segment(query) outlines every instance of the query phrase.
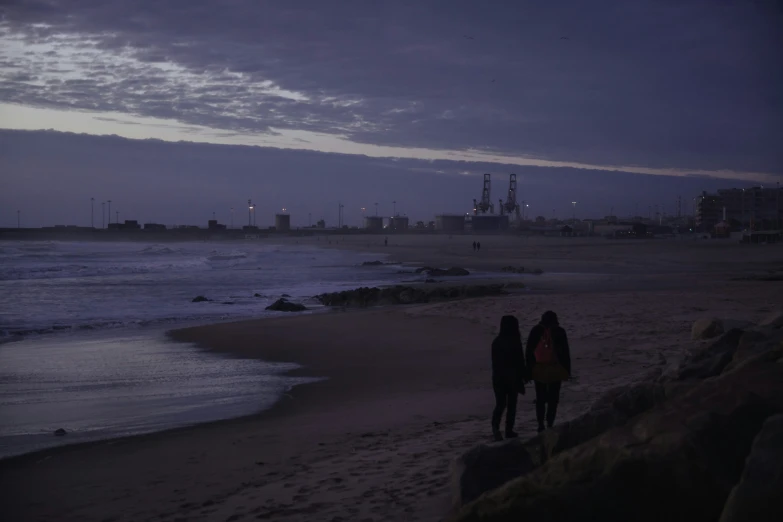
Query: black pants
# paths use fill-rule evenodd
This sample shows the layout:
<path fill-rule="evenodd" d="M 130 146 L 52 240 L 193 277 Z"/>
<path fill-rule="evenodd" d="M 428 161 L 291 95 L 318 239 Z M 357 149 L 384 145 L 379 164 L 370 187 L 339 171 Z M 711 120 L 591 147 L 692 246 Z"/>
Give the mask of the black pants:
<path fill-rule="evenodd" d="M 536 412 L 538 424 L 543 427 L 545 418 L 549 428 L 553 425 L 556 415 L 558 405 L 561 386 L 561 382 L 549 383 L 542 383 L 535 381 L 536 403 Z"/>
<path fill-rule="evenodd" d="M 504 409 L 506 412 L 506 420 L 505 427 L 506 431 L 513 431 L 516 416 L 517 398 L 517 391 L 516 387 L 502 386 L 495 384 L 493 386 L 496 402 L 492 417 L 492 425 L 493 431 L 499 431 L 501 419 L 503 415 Z"/>

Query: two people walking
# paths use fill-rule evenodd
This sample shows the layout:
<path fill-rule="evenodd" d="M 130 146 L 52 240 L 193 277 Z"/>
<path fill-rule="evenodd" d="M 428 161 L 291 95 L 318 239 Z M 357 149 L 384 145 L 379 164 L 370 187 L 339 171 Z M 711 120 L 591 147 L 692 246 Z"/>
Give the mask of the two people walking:
<path fill-rule="evenodd" d="M 492 344 L 492 380 L 496 403 L 492 417 L 492 429 L 495 440 L 503 440 L 503 435 L 500 430 L 501 420 L 505 412 L 505 438 L 514 438 L 518 436 L 514 431 L 518 395 L 525 394 L 525 384 L 533 380 L 535 388 L 536 415 L 539 432 L 553 426 L 557 411 L 562 381 L 570 379 L 571 371 L 570 351 L 566 332 L 559 324 L 557 316 L 554 312 L 548 311 L 543 314 L 540 322 L 530 331 L 525 348 L 523 347 L 518 321 L 515 316 L 507 315 L 501 318 L 500 331 Z"/>

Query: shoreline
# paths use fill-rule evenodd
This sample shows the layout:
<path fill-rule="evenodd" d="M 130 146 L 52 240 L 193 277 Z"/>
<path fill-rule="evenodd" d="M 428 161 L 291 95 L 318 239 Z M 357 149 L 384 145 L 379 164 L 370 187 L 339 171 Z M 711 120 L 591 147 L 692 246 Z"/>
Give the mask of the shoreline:
<path fill-rule="evenodd" d="M 171 331 L 170 336 L 224 356 L 296 363 L 300 366 L 284 375 L 328 377 L 325 381 L 298 385 L 268 409 L 257 414 L 113 440 L 70 445 L 0 460 L 0 486 L 10 495 L 9 520 L 101 520 L 123 516 L 135 520 L 188 518 L 194 520 L 271 518 L 277 520 L 375 519 L 396 521 L 441 519 L 450 507 L 448 471 L 451 460 L 469 448 L 488 440 L 492 399 L 487 351 L 501 314 L 516 314 L 524 330 L 535 324 L 543 309 L 557 310 L 573 344 L 576 378 L 564 387 L 559 420 L 564 421 L 584 411 L 609 388 L 628 383 L 665 362 L 675 361 L 690 344 L 690 324 L 706 314 L 743 320 L 759 320 L 780 302 L 775 284 L 724 280 L 725 263 L 719 262 L 700 277 L 691 277 L 693 266 L 683 266 L 679 274 L 609 275 L 623 281 L 614 285 L 585 272 L 577 288 L 570 282 L 551 284 L 544 275 L 536 277 L 536 288 L 511 295 L 421 304 L 214 323 Z M 530 389 L 520 402 L 516 428 L 524 438 L 535 434 Z M 733 272 L 742 273 L 774 260 L 761 257 Z M 466 266 L 458 260 L 443 262 L 422 255 L 436 266 Z M 39 491 L 47 491 L 45 504 L 40 503 Z M 500 259 L 511 265 L 519 258 Z"/>
<path fill-rule="evenodd" d="M 150 325 L 143 327 L 160 331 L 166 339 L 174 342 L 192 344 L 196 349 L 224 357 L 259 360 L 271 363 L 290 363 L 298 365 L 296 369 L 287 370 L 279 375 L 287 377 L 321 378 L 318 382 L 295 384 L 268 408 L 249 414 L 164 429 L 150 432 L 63 445 L 0 458 L 0 464 L 10 460 L 30 458 L 49 453 L 78 447 L 118 442 L 141 437 L 149 437 L 197 429 L 202 426 L 258 419 L 284 414 L 284 404 L 286 397 L 292 397 L 299 388 L 315 386 L 330 379 L 330 375 L 313 375 L 306 364 L 298 360 L 274 356 L 270 358 L 254 353 L 239 354 L 203 341 L 197 333 L 193 338 L 188 333 L 192 331 L 198 332 L 215 327 L 224 327 L 230 329 L 263 321 L 291 320 L 302 317 L 338 314 L 360 314 L 374 312 L 389 312 L 399 308 L 406 309 L 442 304 L 483 299 L 487 296 L 475 296 L 404 305 L 386 304 L 364 307 L 346 307 L 322 305 L 305 313 L 264 317 L 239 317 L 216 321 L 212 320 L 200 321 L 186 320 L 172 328 Z M 682 281 L 670 282 L 662 280 L 661 273 L 638 277 L 630 274 L 578 272 L 570 273 L 553 272 L 517 274 L 504 272 L 497 267 L 477 269 L 483 273 L 495 274 L 496 277 L 463 279 L 458 277 L 448 281 L 438 281 L 438 286 L 467 286 L 497 283 L 510 283 L 533 281 L 533 285 L 525 284 L 524 290 L 514 289 L 506 294 L 548 295 L 589 293 L 605 293 L 621 291 L 644 291 L 683 288 Z M 397 259 L 393 257 L 393 252 L 380 252 L 354 245 L 328 245 L 314 244 L 317 248 L 346 249 L 358 252 L 371 252 L 385 258 L 383 264 L 414 268 L 428 266 L 427 262 Z M 379 287 L 401 285 L 414 287 L 433 286 L 419 281 L 400 281 Z M 684 288 L 695 289 L 702 285 L 696 281 L 691 281 Z M 373 270 L 375 266 L 359 264 L 354 268 Z M 8 343 L 26 339 L 22 338 L 3 341 Z M 56 335 L 58 332 L 48 332 L 40 335 Z"/>

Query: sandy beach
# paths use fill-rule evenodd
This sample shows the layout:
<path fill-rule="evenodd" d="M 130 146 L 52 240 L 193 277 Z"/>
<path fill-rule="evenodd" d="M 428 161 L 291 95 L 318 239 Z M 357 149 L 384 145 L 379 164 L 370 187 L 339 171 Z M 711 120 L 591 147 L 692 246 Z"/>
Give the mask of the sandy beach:
<path fill-rule="evenodd" d="M 171 337 L 234 357 L 300 363 L 294 375 L 325 378 L 319 382 L 295 387 L 271 410 L 249 417 L 149 435 L 49 450 L 0 462 L 3 520 L 182 520 L 435 521 L 446 517 L 450 508 L 449 463 L 462 452 L 490 438 L 489 416 L 493 401 L 490 383 L 489 346 L 502 314 L 515 314 L 525 330 L 533 326 L 545 309 L 556 310 L 571 339 L 574 378 L 564 386 L 559 420 L 580 414 L 607 389 L 637 380 L 649 370 L 674 363 L 692 343 L 689 330 L 694 320 L 708 315 L 738 321 L 757 321 L 783 303 L 779 282 L 736 280 L 783 267 L 783 249 L 778 245 L 745 246 L 727 242 L 659 241 L 611 241 L 600 239 L 480 237 L 482 252 L 473 253 L 470 236 L 391 236 L 385 248 L 382 236 L 346 236 L 330 244 L 326 238 L 291 238 L 287 241 L 378 252 L 400 262 L 494 270 L 509 265 L 543 269 L 544 275 L 526 277 L 527 291 L 498 297 L 208 325 L 174 331 Z M 531 389 L 518 408 L 517 427 L 522 437 L 532 436 L 535 428 Z"/>

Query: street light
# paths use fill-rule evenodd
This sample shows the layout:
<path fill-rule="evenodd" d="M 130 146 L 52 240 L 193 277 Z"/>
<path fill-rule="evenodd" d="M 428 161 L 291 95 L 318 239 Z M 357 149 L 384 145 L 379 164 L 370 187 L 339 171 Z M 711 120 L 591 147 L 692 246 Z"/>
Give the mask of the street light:
<path fill-rule="evenodd" d="M 575 222 L 575 208 L 577 203 L 576 201 L 572 201 L 573 209 L 573 219 Z"/>

